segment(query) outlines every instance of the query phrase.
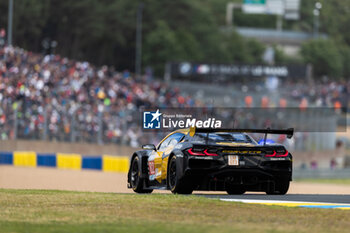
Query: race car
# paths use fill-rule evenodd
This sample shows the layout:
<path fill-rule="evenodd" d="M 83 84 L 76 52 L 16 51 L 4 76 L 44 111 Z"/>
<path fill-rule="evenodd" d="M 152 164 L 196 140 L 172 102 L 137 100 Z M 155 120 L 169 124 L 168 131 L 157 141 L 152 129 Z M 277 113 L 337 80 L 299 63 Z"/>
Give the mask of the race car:
<path fill-rule="evenodd" d="M 177 130 L 169 134 L 156 146 L 152 144 L 143 145 L 141 150 L 134 153 L 131 157 L 130 168 L 128 174 L 128 188 L 132 188 L 135 193 L 150 193 L 155 189 L 166 189 L 178 194 L 191 194 L 194 190 L 211 191 L 225 191 L 229 194 L 242 194 L 248 191 L 261 191 L 267 194 L 278 194 L 283 195 L 287 193 L 292 176 L 292 156 L 283 145 L 275 144 L 266 144 L 267 134 L 284 134 L 290 139 L 293 135 L 294 129 L 279 130 L 267 129 L 224 129 L 202 128 L 188 128 Z M 259 145 L 248 133 L 265 133 L 263 145 Z"/>

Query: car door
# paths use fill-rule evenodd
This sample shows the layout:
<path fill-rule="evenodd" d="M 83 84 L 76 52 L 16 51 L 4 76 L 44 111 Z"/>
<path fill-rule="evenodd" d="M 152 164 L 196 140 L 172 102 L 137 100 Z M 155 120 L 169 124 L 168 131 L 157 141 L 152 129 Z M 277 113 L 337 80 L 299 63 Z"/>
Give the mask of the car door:
<path fill-rule="evenodd" d="M 162 167 L 162 158 L 163 154 L 166 149 L 168 144 L 171 139 L 170 136 L 172 135 L 169 135 L 161 141 L 157 147 L 157 150 L 152 152 L 148 159 L 149 175 L 149 180 L 156 180 L 160 183 L 161 183 Z"/>
<path fill-rule="evenodd" d="M 175 133 L 169 136 L 170 140 L 165 149 L 162 156 L 161 180 L 165 180 L 167 176 L 167 171 L 168 159 L 170 154 L 173 150 L 176 145 L 183 139 L 184 135 L 185 134 L 179 133 Z"/>

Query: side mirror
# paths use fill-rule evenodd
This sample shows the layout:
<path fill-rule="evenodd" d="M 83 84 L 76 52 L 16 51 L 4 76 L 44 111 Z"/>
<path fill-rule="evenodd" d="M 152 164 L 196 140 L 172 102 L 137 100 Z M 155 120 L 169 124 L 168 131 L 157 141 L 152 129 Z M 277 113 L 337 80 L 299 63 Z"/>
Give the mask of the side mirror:
<path fill-rule="evenodd" d="M 154 144 L 144 144 L 146 145 L 142 145 L 142 149 L 149 150 L 156 150 L 156 148 Z"/>

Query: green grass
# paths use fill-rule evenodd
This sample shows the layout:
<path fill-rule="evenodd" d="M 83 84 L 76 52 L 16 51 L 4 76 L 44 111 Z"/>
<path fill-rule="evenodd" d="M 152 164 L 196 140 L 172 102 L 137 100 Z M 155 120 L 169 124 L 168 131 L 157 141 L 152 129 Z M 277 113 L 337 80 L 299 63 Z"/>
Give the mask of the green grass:
<path fill-rule="evenodd" d="M 337 184 L 346 185 L 350 185 L 350 181 L 349 177 L 347 180 L 346 178 L 342 179 L 332 179 L 314 178 L 307 178 L 303 179 L 295 179 L 296 182 L 304 182 L 313 183 L 330 184 Z"/>
<path fill-rule="evenodd" d="M 192 232 L 276 232 L 347 232 L 350 227 L 350 211 L 340 210 L 294 208 L 235 203 L 219 201 L 193 195 L 184 196 L 178 195 L 156 194 L 145 195 L 127 194 L 98 193 L 57 191 L 11 190 L 0 189 L 0 233 L 15 232 L 38 232 L 46 233 L 55 232 L 59 233 L 70 232 L 172 232 Z"/>

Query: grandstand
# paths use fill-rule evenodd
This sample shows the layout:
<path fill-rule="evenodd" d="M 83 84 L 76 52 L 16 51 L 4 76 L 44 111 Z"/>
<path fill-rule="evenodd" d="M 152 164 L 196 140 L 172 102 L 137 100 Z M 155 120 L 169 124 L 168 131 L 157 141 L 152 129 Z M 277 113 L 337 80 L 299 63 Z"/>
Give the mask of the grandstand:
<path fill-rule="evenodd" d="M 219 107 L 244 107 L 248 104 L 252 107 L 261 107 L 265 100 L 266 107 L 278 107 L 283 101 L 283 107 L 299 107 L 303 102 L 306 106 L 327 107 L 334 107 L 339 102 L 344 106 L 348 105 L 350 82 L 331 82 L 317 83 L 309 86 L 303 80 L 295 81 L 285 81 L 272 91 L 265 82 L 254 80 L 243 85 L 233 82 L 229 83 L 225 82 L 225 89 L 219 84 L 200 82 L 190 82 L 173 80 L 169 83 L 156 79 L 148 75 L 136 78 L 128 71 L 117 71 L 106 66 L 96 67 L 88 62 L 71 60 L 57 55 L 41 55 L 26 51 L 20 48 L 3 46 L 0 50 L 0 74 L 1 78 L 0 91 L 1 106 L 0 117 L 1 139 L 36 139 L 56 141 L 100 143 L 114 143 L 130 145 L 136 147 L 146 140 L 140 127 L 136 122 L 140 108 L 183 108 L 212 106 Z M 247 96 L 251 98 L 251 104 L 247 103 Z M 157 141 L 156 135 L 153 140 Z"/>

